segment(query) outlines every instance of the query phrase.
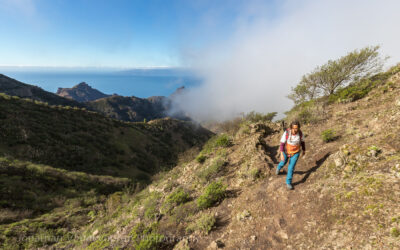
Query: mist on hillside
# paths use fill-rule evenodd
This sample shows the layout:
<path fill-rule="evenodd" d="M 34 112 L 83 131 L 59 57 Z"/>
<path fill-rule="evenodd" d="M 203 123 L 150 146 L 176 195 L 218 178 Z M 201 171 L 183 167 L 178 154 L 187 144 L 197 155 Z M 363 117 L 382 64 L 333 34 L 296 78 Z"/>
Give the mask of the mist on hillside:
<path fill-rule="evenodd" d="M 400 1 L 395 0 L 381 1 L 364 1 L 360 0 L 346 1 L 289 0 L 277 3 L 277 17 L 267 17 L 265 13 L 269 13 L 267 7 L 262 7 L 258 1 L 252 1 L 241 12 L 235 23 L 235 31 L 234 35 L 199 48 L 195 49 L 187 47 L 182 47 L 182 58 L 204 82 L 201 86 L 190 88 L 177 98 L 174 103 L 175 110 L 182 110 L 198 121 L 213 120 L 225 120 L 237 115 L 241 112 L 249 112 L 253 110 L 259 112 L 278 112 L 278 118 L 282 117 L 284 112 L 291 108 L 293 104 L 287 97 L 291 88 L 297 84 L 303 75 L 329 60 L 338 58 L 353 50 L 372 45 L 381 45 L 381 56 L 390 56 L 386 66 L 389 66 L 400 60 L 400 34 L 393 29 L 394 25 L 400 22 L 400 16 L 397 12 L 400 8 Z M 208 36 L 204 29 L 192 37 Z"/>

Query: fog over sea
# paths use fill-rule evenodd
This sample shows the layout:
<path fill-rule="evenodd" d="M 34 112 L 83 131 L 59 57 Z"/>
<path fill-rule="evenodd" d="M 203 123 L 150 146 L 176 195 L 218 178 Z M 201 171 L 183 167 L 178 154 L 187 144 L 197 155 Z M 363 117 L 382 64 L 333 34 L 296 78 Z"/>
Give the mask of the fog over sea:
<path fill-rule="evenodd" d="M 85 82 L 94 88 L 106 94 L 111 94 L 115 93 L 124 96 L 134 96 L 144 98 L 152 96 L 168 96 L 181 86 L 188 88 L 196 86 L 201 83 L 201 79 L 197 77 L 188 70 L 175 68 L 164 68 L 132 69 L 125 70 L 117 69 L 88 69 L 42 68 L 16 67 L 0 67 L 0 73 L 24 83 L 38 86 L 47 91 L 55 93 L 59 87 L 65 88 L 69 88 L 81 82 Z"/>

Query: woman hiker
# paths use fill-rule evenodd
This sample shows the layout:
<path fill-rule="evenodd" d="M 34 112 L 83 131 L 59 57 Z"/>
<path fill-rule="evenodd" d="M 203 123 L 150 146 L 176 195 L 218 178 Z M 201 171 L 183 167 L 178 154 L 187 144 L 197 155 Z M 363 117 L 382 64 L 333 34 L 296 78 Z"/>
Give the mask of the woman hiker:
<path fill-rule="evenodd" d="M 305 144 L 302 133 L 300 129 L 300 123 L 297 121 L 295 121 L 290 124 L 290 128 L 286 130 L 282 136 L 280 143 L 280 158 L 281 160 L 276 170 L 276 174 L 279 175 L 280 169 L 284 167 L 287 162 L 289 157 L 289 163 L 287 176 L 286 180 L 287 188 L 291 190 L 293 189 L 292 182 L 292 178 L 296 163 L 298 159 L 300 152 L 300 145 L 302 149 L 302 155 L 305 156 Z"/>

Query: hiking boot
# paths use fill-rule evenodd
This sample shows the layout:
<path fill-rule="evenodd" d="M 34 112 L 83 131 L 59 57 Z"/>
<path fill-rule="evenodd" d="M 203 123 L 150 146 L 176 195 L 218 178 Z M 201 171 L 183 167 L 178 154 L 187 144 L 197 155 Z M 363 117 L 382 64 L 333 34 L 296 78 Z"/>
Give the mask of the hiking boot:
<path fill-rule="evenodd" d="M 287 184 L 287 188 L 290 190 L 294 189 L 292 188 L 294 187 L 290 184 Z"/>
<path fill-rule="evenodd" d="M 279 175 L 280 171 L 277 167 L 276 171 L 276 175 Z"/>

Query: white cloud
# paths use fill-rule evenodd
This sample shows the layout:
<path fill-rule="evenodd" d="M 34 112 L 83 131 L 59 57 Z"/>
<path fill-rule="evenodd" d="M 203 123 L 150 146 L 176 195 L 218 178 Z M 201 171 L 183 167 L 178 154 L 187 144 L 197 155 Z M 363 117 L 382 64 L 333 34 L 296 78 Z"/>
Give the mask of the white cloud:
<path fill-rule="evenodd" d="M 266 6 L 259 6 L 257 2 L 253 2 L 243 9 L 242 13 L 236 21 L 236 30 L 233 36 L 195 52 L 191 51 L 190 58 L 186 55 L 185 59 L 205 81 L 202 86 L 190 90 L 177 101 L 178 106 L 198 120 L 213 119 L 227 119 L 240 112 L 248 112 L 252 110 L 260 112 L 270 112 L 277 111 L 281 113 L 289 109 L 293 103 L 285 97 L 290 91 L 290 87 L 296 85 L 302 75 L 331 59 L 335 59 L 352 50 L 370 45 L 381 45 L 381 54 L 390 56 L 389 65 L 400 61 L 400 35 L 397 31 L 396 26 L 400 21 L 400 1 L 396 0 L 379 1 L 375 0 L 336 0 L 332 1 L 310 0 L 290 0 L 278 2 L 278 18 L 272 19 L 263 15 L 269 11 Z"/>

